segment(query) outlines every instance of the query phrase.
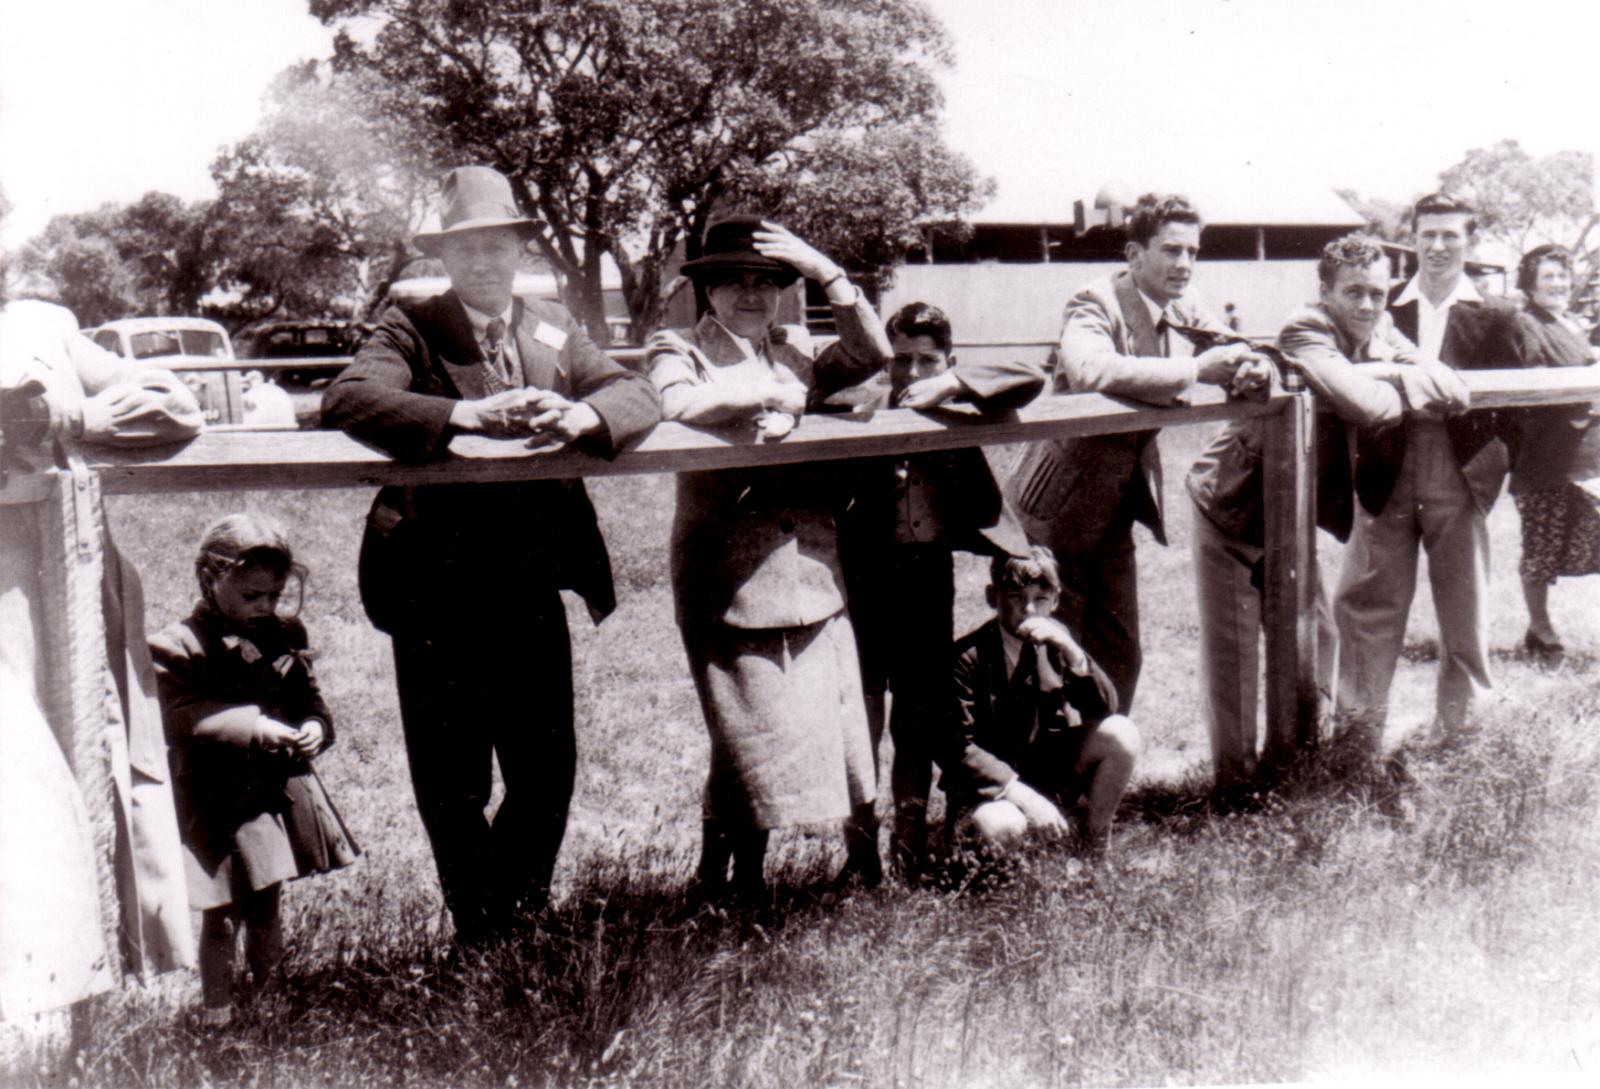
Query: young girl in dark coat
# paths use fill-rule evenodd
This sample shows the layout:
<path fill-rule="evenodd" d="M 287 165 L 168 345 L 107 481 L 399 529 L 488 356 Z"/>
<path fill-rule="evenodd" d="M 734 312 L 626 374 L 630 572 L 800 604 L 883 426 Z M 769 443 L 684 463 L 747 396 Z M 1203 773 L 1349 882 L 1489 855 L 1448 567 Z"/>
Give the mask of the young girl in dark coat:
<path fill-rule="evenodd" d="M 202 914 L 199 958 L 205 1023 L 226 1024 L 233 1015 L 236 933 L 243 928 L 247 962 L 257 988 L 274 978 L 283 956 L 279 893 L 284 881 L 349 865 L 359 853 L 312 767 L 312 758 L 333 744 L 333 722 L 315 679 L 303 623 L 279 614 L 279 602 L 291 576 L 302 594 L 304 573 L 280 529 L 252 514 L 232 514 L 213 524 L 203 536 L 195 566 L 202 598 L 189 616 L 150 638 L 168 731 L 180 830 L 185 848 L 190 901 Z"/>

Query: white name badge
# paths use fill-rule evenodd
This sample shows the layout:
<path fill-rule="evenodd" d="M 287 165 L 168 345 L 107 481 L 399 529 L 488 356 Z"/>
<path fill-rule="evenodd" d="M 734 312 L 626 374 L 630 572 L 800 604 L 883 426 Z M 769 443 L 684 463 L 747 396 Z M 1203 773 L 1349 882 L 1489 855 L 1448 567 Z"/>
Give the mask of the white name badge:
<path fill-rule="evenodd" d="M 558 351 L 562 350 L 569 335 L 563 330 L 541 320 L 538 323 L 534 333 L 534 339 Z"/>

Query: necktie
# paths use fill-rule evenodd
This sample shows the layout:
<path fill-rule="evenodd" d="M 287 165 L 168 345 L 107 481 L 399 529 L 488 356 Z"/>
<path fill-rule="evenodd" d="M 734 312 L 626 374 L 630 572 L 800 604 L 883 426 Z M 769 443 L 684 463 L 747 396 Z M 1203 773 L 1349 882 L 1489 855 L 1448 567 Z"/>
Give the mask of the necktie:
<path fill-rule="evenodd" d="M 485 353 L 491 366 L 501 378 L 510 384 L 515 386 L 504 347 L 505 322 L 499 317 L 489 320 L 485 330 Z"/>

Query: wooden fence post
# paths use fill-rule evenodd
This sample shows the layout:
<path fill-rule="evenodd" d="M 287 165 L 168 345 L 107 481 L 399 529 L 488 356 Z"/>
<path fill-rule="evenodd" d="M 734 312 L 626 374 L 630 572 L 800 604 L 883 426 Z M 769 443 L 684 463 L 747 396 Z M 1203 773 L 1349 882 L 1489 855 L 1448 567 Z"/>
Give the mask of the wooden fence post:
<path fill-rule="evenodd" d="M 1316 543 L 1315 406 L 1311 395 L 1303 390 L 1287 398 L 1280 413 L 1267 421 L 1263 490 L 1265 555 L 1263 617 L 1266 641 L 1266 736 L 1263 763 L 1270 769 L 1283 767 L 1317 743 L 1319 724 L 1314 568 Z"/>

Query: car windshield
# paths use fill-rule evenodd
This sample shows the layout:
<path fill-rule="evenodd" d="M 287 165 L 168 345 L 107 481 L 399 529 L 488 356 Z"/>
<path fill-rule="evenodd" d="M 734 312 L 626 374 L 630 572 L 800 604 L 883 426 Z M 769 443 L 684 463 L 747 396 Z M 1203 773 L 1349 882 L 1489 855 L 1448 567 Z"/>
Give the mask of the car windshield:
<path fill-rule="evenodd" d="M 226 358 L 228 353 L 226 344 L 222 335 L 214 331 L 201 329 L 186 329 L 182 330 L 159 330 L 134 333 L 129 338 L 132 355 L 137 359 L 143 359 L 179 355 Z"/>

